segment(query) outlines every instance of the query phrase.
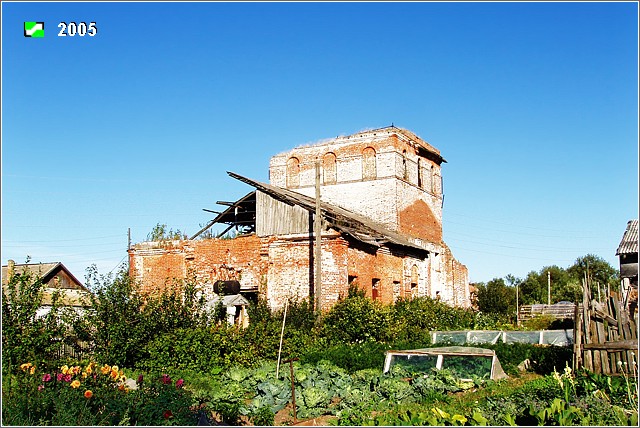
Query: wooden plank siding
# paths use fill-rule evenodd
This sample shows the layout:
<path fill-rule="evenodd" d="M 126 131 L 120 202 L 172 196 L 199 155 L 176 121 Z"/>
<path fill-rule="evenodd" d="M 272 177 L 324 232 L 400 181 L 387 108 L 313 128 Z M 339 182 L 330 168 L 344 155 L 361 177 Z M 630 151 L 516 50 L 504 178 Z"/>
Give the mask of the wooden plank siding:
<path fill-rule="evenodd" d="M 256 234 L 260 237 L 278 235 L 310 233 L 310 215 L 308 211 L 300 206 L 287 204 L 276 199 L 260 191 L 256 191 Z"/>
<path fill-rule="evenodd" d="M 522 305 L 519 309 L 519 321 L 525 321 L 541 315 L 547 315 L 552 316 L 557 319 L 573 319 L 575 314 L 575 304 L 558 304 L 552 305 L 541 304 L 537 305 Z"/>

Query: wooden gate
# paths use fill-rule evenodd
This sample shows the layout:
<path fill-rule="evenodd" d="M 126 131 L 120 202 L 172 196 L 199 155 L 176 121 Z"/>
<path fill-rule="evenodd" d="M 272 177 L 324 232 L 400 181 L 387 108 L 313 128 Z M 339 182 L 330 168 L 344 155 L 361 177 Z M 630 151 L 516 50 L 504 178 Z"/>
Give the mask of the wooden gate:
<path fill-rule="evenodd" d="M 609 374 L 621 374 L 623 371 L 633 376 L 637 376 L 638 344 L 636 321 L 632 318 L 622 302 L 618 293 L 612 292 L 601 301 L 592 298 L 590 291 L 591 285 L 589 279 L 583 279 L 583 303 L 575 307 L 574 348 L 574 369 L 583 368 L 596 373 Z"/>

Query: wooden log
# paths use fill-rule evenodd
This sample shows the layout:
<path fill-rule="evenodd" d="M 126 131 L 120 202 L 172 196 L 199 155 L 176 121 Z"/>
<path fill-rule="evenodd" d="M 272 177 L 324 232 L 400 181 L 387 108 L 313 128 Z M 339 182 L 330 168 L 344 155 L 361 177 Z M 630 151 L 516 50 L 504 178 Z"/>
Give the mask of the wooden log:
<path fill-rule="evenodd" d="M 590 325 L 589 329 L 591 334 L 590 343 L 595 344 L 599 344 L 598 331 L 597 323 L 595 320 L 591 319 L 589 323 Z M 602 364 L 599 351 L 593 350 L 593 360 L 594 372 L 600 374 L 602 373 Z"/>
<path fill-rule="evenodd" d="M 600 343 L 596 343 L 584 344 L 582 346 L 583 349 L 602 350 L 606 350 L 614 352 L 617 352 L 629 350 L 636 350 L 638 347 L 638 340 L 620 340 L 620 341 Z"/>
<path fill-rule="evenodd" d="M 611 368 L 609 363 L 608 352 L 605 350 L 600 350 L 600 357 L 602 368 L 602 372 L 606 374 L 611 374 Z M 607 342 L 607 338 L 605 332 L 605 321 L 596 322 L 598 339 L 598 343 L 603 344 Z"/>
<path fill-rule="evenodd" d="M 582 345 L 581 334 L 582 329 L 581 326 L 581 322 L 582 322 L 578 305 L 576 305 L 574 309 L 574 351 L 573 364 L 572 369 L 573 367 L 574 372 L 581 368 L 583 364 L 582 359 L 582 354 L 581 343 Z"/>

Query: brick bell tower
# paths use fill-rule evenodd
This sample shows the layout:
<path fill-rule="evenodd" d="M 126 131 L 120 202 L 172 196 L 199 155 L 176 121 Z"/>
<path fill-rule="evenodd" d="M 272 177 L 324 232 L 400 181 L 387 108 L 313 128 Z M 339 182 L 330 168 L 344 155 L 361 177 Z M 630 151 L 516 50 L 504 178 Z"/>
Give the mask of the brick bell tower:
<path fill-rule="evenodd" d="M 392 126 L 321 141 L 312 145 L 301 146 L 272 157 L 270 161 L 270 181 L 272 185 L 290 189 L 312 197 L 315 195 L 315 170 L 316 158 L 321 162 L 321 196 L 323 200 L 368 217 L 392 230 L 436 245 L 442 243 L 442 206 L 443 202 L 441 164 L 445 161 L 438 150 L 410 131 Z"/>

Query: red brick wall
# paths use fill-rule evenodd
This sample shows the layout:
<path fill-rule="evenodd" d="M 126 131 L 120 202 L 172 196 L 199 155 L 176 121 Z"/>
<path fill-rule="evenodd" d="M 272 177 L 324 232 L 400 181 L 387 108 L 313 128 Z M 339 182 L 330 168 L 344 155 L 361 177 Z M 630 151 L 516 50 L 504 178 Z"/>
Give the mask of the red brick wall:
<path fill-rule="evenodd" d="M 378 291 L 379 300 L 384 303 L 394 303 L 394 297 L 393 282 L 397 281 L 403 286 L 404 282 L 403 259 L 379 251 L 372 253 L 367 248 L 349 248 L 348 254 L 347 265 L 348 275 L 357 277 L 356 281 L 359 287 L 365 292 L 368 297 L 372 298 L 372 289 L 373 279 L 380 279 Z"/>
<path fill-rule="evenodd" d="M 439 221 L 434 215 L 432 211 L 426 203 L 421 200 L 417 200 L 399 213 L 399 220 L 400 232 L 410 236 L 417 237 L 432 242 L 438 243 L 442 241 L 442 227 Z"/>
<path fill-rule="evenodd" d="M 257 289 L 260 282 L 263 268 L 260 254 L 261 240 L 253 234 L 233 239 L 211 239 L 192 241 L 147 242 L 135 245 L 129 252 L 130 258 L 130 275 L 139 282 L 143 291 L 151 291 L 155 289 L 162 289 L 174 279 L 194 278 L 198 284 L 212 283 L 218 280 L 239 280 L 243 289 Z"/>

